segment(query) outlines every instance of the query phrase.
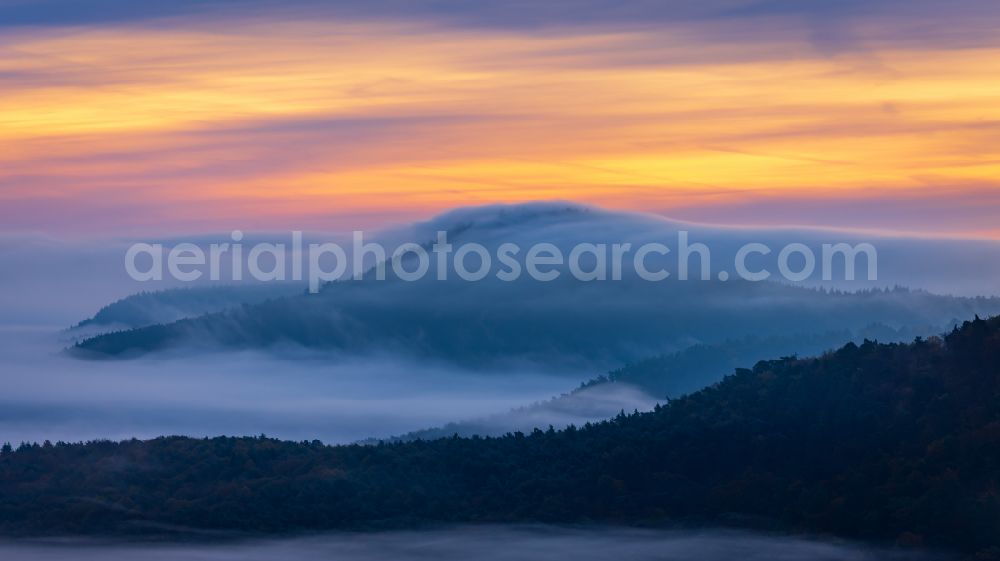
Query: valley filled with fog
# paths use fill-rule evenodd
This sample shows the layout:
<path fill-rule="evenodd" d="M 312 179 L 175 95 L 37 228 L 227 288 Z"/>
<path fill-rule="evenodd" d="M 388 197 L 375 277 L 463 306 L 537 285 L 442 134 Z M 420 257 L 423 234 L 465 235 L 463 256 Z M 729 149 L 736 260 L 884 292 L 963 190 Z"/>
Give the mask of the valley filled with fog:
<path fill-rule="evenodd" d="M 880 561 L 929 560 L 935 557 L 902 553 L 848 542 L 830 542 L 726 531 L 664 532 L 599 527 L 573 528 L 537 526 L 481 526 L 406 532 L 387 532 L 323 535 L 289 539 L 240 541 L 219 544 L 177 543 L 170 544 L 126 543 L 109 544 L 98 541 L 68 540 L 0 542 L 0 556 L 11 561 L 54 561 L 68 559 L 79 561 L 126 561 L 140 557 L 152 561 L 259 561 L 281 559 L 308 561 L 339 559 L 354 561 L 463 561 L 473 558 L 488 561 L 520 561 L 562 559 L 585 561 L 605 561 L 613 558 L 637 561 L 729 561 L 736 559 L 751 561 Z"/>
<path fill-rule="evenodd" d="M 453 421 L 500 413 L 566 392 L 591 372 L 553 374 L 528 368 L 499 373 L 462 370 L 451 366 L 418 363 L 387 358 L 351 358 L 335 361 L 330 357 L 292 351 L 282 356 L 260 352 L 208 355 L 195 358 L 163 357 L 139 361 L 81 361 L 61 353 L 65 342 L 51 327 L 6 327 L 0 330 L 4 389 L 0 402 L 0 440 L 9 442 L 141 438 L 178 434 L 196 436 L 263 434 L 284 439 L 343 443 L 373 437 L 387 437 Z M 556 417 L 536 419 L 542 426 L 583 422 L 616 414 L 620 408 L 647 408 L 652 400 L 622 391 L 620 399 L 581 412 L 579 416 L 565 412 Z"/>

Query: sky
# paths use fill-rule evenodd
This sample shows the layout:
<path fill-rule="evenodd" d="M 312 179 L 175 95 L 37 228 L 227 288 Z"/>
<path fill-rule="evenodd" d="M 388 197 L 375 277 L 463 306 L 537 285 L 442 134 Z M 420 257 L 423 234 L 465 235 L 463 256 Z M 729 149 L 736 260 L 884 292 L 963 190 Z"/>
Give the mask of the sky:
<path fill-rule="evenodd" d="M 458 206 L 538 200 L 570 200 L 616 209 L 651 212 L 678 219 L 730 225 L 835 227 L 937 236 L 1000 238 L 1000 4 L 975 0 L 843 0 L 839 2 L 772 0 L 579 0 L 492 2 L 373 0 L 275 2 L 0 0 L 0 234 L 88 238 L 265 229 L 337 230 L 371 228 L 421 218 Z"/>

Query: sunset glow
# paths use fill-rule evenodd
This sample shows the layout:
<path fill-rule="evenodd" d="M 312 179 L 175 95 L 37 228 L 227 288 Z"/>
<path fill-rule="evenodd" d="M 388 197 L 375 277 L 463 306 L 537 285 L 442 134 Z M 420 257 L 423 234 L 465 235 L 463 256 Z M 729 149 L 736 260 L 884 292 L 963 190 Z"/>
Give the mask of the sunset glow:
<path fill-rule="evenodd" d="M 738 224 L 835 226 L 955 236 L 999 236 L 1000 179 L 1000 45 L 906 44 L 856 32 L 860 46 L 825 53 L 796 30 L 750 41 L 693 26 L 532 29 L 462 29 L 429 23 L 294 19 L 277 23 L 249 19 L 238 25 L 187 24 L 167 20 L 155 26 L 120 24 L 13 29 L 0 37 L 0 217 L 7 232 L 38 230 L 43 222 L 66 234 L 160 233 L 177 227 L 208 232 L 228 227 L 332 229 L 379 225 L 463 205 L 532 200 L 566 199 L 693 220 Z M 825 219 L 823 207 L 847 202 L 890 206 L 878 224 L 859 215 Z"/>

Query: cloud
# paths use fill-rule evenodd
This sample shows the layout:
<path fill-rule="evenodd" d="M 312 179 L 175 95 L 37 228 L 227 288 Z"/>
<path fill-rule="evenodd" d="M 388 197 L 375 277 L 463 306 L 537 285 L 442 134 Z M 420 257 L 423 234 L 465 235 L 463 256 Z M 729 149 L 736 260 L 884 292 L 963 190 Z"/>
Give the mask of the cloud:
<path fill-rule="evenodd" d="M 31 21 L 31 14 L 53 13 L 49 26 L 11 29 L 0 38 L 0 141 L 17 148 L 0 154 L 0 217 L 7 232 L 43 229 L 74 235 L 111 235 L 141 230 L 207 231 L 244 219 L 243 227 L 315 227 L 326 216 L 344 225 L 348 215 L 364 216 L 365 227 L 432 213 L 458 204 L 560 198 L 631 209 L 677 207 L 685 199 L 710 196 L 717 208 L 784 197 L 789 201 L 848 200 L 876 191 L 885 198 L 922 197 L 929 185 L 988 187 L 996 173 L 996 125 L 985 117 L 996 112 L 990 74 L 982 72 L 996 59 L 996 45 L 940 43 L 921 26 L 958 30 L 971 42 L 977 35 L 966 26 L 945 25 L 941 19 L 972 14 L 980 24 L 991 16 L 969 5 L 940 15 L 929 3 L 908 4 L 904 15 L 892 13 L 900 4 L 887 1 L 871 5 L 735 2 L 657 5 L 593 3 L 603 23 L 549 27 L 555 8 L 519 9 L 516 4 L 346 6 L 351 17 L 325 18 L 319 5 L 305 3 L 269 20 L 233 16 L 227 3 L 104 4 L 53 11 L 60 3 L 5 3 L 11 16 L 0 21 Z M 801 20 L 848 25 L 864 53 L 816 51 Z M 904 230 L 927 228 L 918 217 L 900 217 Z M 978 233 L 951 219 L 948 233 Z M 586 8 L 558 12 L 585 21 Z M 955 191 L 934 201 L 967 197 Z M 78 17 L 88 26 L 62 26 Z"/>
<path fill-rule="evenodd" d="M 939 184 L 930 180 L 926 188 L 912 191 L 903 196 L 893 193 L 876 192 L 835 195 L 789 195 L 769 193 L 752 193 L 742 197 L 734 197 L 721 205 L 710 196 L 665 201 L 659 212 L 670 217 L 704 223 L 766 227 L 772 224 L 866 230 L 881 236 L 892 236 L 893 232 L 926 237 L 976 237 L 994 239 L 1000 238 L 1000 230 L 996 218 L 1000 202 L 1000 185 L 968 185 L 949 188 L 943 178 Z"/>
<path fill-rule="evenodd" d="M 827 28 L 854 20 L 890 16 L 896 20 L 914 17 L 925 19 L 962 13 L 977 17 L 997 14 L 995 7 L 972 0 L 953 2 L 947 7 L 930 0 L 846 0 L 839 2 L 799 2 L 792 0 L 714 0 L 696 3 L 674 0 L 651 2 L 647 0 L 607 0 L 561 1 L 527 5 L 523 3 L 492 0 L 470 4 L 460 1 L 355 0 L 333 4 L 316 0 L 257 0 L 250 5 L 234 0 L 207 2 L 200 0 L 152 0 L 139 4 L 122 0 L 101 0 L 84 4 L 67 0 L 8 0 L 0 4 L 0 19 L 6 26 L 54 26 L 116 24 L 179 20 L 192 21 L 254 15 L 280 19 L 351 18 L 365 20 L 422 20 L 452 27 L 531 29 L 569 25 L 599 27 L 634 24 L 678 24 L 709 21 L 762 20 L 769 18 L 796 18 L 806 24 Z"/>

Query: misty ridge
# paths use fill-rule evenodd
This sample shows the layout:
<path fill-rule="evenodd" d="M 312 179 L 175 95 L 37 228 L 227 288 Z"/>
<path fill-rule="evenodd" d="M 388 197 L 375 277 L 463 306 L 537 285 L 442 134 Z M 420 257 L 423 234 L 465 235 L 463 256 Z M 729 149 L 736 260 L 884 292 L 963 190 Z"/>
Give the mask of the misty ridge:
<path fill-rule="evenodd" d="M 254 304 L 267 300 L 296 294 L 304 291 L 306 286 L 296 283 L 250 283 L 239 285 L 176 288 L 169 290 L 137 293 L 116 301 L 103 307 L 93 316 L 81 321 L 72 328 L 75 332 L 102 331 L 143 327 L 221 311 L 246 304 Z"/>
<path fill-rule="evenodd" d="M 885 343 L 905 343 L 926 335 L 927 330 L 918 328 L 891 329 L 883 325 L 874 325 L 855 333 L 840 331 L 814 334 L 767 337 L 752 336 L 716 344 L 696 344 L 677 352 L 653 356 L 627 364 L 586 380 L 573 390 L 547 400 L 530 404 L 499 414 L 453 422 L 441 426 L 414 431 L 386 440 L 403 441 L 458 436 L 499 436 L 512 431 L 528 432 L 536 428 L 551 426 L 560 428 L 609 417 L 619 412 L 648 411 L 658 404 L 684 396 L 721 381 L 737 369 L 753 365 L 769 357 L 816 356 L 847 343 L 862 344 L 866 341 L 875 340 Z M 953 326 L 938 332 L 931 332 L 931 336 L 951 330 Z M 383 439 L 367 439 L 374 443 Z"/>
<path fill-rule="evenodd" d="M 377 280 L 377 263 L 371 263 L 363 279 L 327 283 L 318 294 L 280 295 L 260 301 L 258 288 L 241 300 L 239 286 L 227 289 L 228 310 L 217 311 L 190 305 L 183 320 L 164 312 L 155 325 L 99 335 L 79 342 L 74 349 L 79 356 L 135 356 L 149 352 L 269 349 L 291 345 L 320 351 L 366 356 L 386 353 L 405 357 L 452 361 L 464 367 L 526 363 L 562 368 L 606 370 L 655 355 L 676 353 L 694 345 L 719 345 L 752 337 L 767 339 L 792 336 L 807 339 L 836 333 L 842 342 L 871 332 L 890 340 L 932 335 L 975 315 L 1000 313 L 1000 298 L 938 295 L 925 290 L 942 286 L 946 278 L 980 278 L 982 294 L 987 294 L 987 279 L 1000 277 L 1000 245 L 984 242 L 878 239 L 878 281 L 869 281 L 862 266 L 856 282 L 809 279 L 800 286 L 775 282 L 702 280 L 650 282 L 639 278 L 627 259 L 620 281 L 581 282 L 565 274 L 548 283 L 523 278 L 510 283 L 491 277 L 473 283 L 451 276 L 443 281 L 430 275 L 410 283 L 391 276 Z M 475 242 L 493 250 L 502 243 L 550 243 L 567 251 L 576 244 L 646 243 L 675 236 L 680 224 L 649 216 L 617 213 L 560 203 L 458 209 L 426 222 L 381 233 L 389 247 L 404 240 L 433 240 L 436 232 L 446 231 L 452 244 Z M 704 266 L 719 270 L 749 238 L 777 245 L 791 240 L 817 245 L 826 241 L 861 243 L 862 238 L 848 239 L 841 233 L 809 231 L 747 231 L 705 227 L 691 230 L 691 240 L 711 248 L 711 264 L 695 255 L 688 258 L 695 275 Z M 151 310 L 168 301 L 200 301 L 204 293 L 196 289 L 184 295 L 175 291 L 146 295 L 133 306 Z M 102 311 L 105 321 L 129 325 L 127 306 Z M 780 351 L 790 353 L 822 351 L 815 346 L 788 344 Z M 669 254 L 649 266 L 676 267 L 677 256 Z M 997 268 L 998 275 L 980 274 L 987 267 Z M 150 312 L 143 321 L 152 321 L 156 314 Z M 942 266 L 925 266 L 938 259 Z M 823 344 L 839 342 L 828 336 Z"/>
<path fill-rule="evenodd" d="M 319 294 L 308 294 L 299 283 L 246 283 L 226 286 L 200 285 L 134 295 L 107 306 L 70 333 L 76 342 L 73 355 L 85 357 L 149 355 L 172 360 L 179 369 L 217 353 L 267 352 L 281 369 L 297 370 L 304 355 L 313 364 L 387 360 L 401 364 L 431 364 L 460 378 L 478 371 L 505 377 L 512 372 L 544 372 L 567 381 L 548 396 L 538 395 L 509 410 L 456 415 L 440 425 L 428 416 L 425 426 L 393 433 L 390 425 L 372 426 L 372 433 L 356 437 L 412 439 L 459 435 L 501 435 L 511 431 L 566 426 L 610 417 L 620 411 L 647 410 L 663 400 L 691 393 L 718 381 L 735 369 L 778 356 L 813 356 L 851 341 L 905 342 L 942 333 L 967 317 L 1000 313 L 1000 299 L 937 295 L 922 289 L 888 288 L 867 281 L 862 267 L 855 283 L 811 281 L 799 286 L 774 282 L 718 281 L 644 281 L 626 266 L 621 281 L 584 283 L 565 275 L 549 283 L 523 278 L 511 283 L 489 277 L 479 282 L 426 277 L 415 282 L 375 278 L 377 262 L 369 258 L 363 279 L 328 283 Z M 778 246 L 793 239 L 813 243 L 864 240 L 845 238 L 843 233 L 784 231 L 768 232 L 696 227 L 643 215 L 616 213 L 562 202 L 458 209 L 425 222 L 388 229 L 372 237 L 389 249 L 414 240 L 433 240 L 439 231 L 447 232 L 450 243 L 476 242 L 492 250 L 506 242 L 526 246 L 543 241 L 566 250 L 578 243 L 643 243 L 668 240 L 681 228 L 691 228 L 691 241 L 705 243 L 711 250 L 712 267 L 720 267 L 750 238 Z M 999 253 L 996 244 L 932 243 L 922 240 L 877 240 L 880 279 L 908 266 L 928 272 L 911 280 L 910 286 L 935 286 L 935 275 L 948 276 L 984 266 L 982 254 Z M 934 258 L 945 259 L 954 272 L 912 265 L 926 245 Z M 668 255 L 650 265 L 676 270 L 676 256 Z M 415 379 L 402 387 L 429 388 L 434 383 Z M 700 258 L 691 257 L 692 276 L 699 274 Z"/>
<path fill-rule="evenodd" d="M 583 283 L 566 275 L 552 282 L 484 280 L 477 282 L 429 277 L 413 282 L 375 279 L 377 261 L 368 257 L 364 279 L 328 283 L 319 294 L 307 294 L 302 283 L 245 281 L 238 284 L 186 283 L 164 290 L 130 288 L 133 295 L 119 298 L 66 333 L 76 356 L 147 356 L 127 367 L 105 362 L 88 376 L 116 376 L 131 369 L 139 379 L 178 378 L 177 372 L 204 372 L 193 376 L 221 384 L 251 384 L 273 394 L 275 382 L 257 373 L 272 370 L 294 388 L 304 384 L 330 396 L 337 413 L 291 404 L 283 421 L 277 408 L 255 402 L 259 397 L 238 398 L 229 414 L 195 402 L 166 403 L 133 393 L 142 406 L 107 409 L 92 399 L 67 408 L 39 408 L 26 401 L 8 410 L 23 419 L 89 428 L 69 434 L 94 434 L 115 423 L 140 433 L 239 434 L 241 429 L 296 438 L 313 432 L 333 441 L 430 438 L 454 435 L 496 435 L 551 426 L 559 428 L 611 417 L 621 411 L 648 410 L 667 399 L 682 396 L 719 381 L 734 370 L 776 356 L 813 356 L 851 341 L 905 342 L 945 332 L 961 320 L 1000 312 L 997 298 L 937 295 L 927 290 L 960 276 L 988 284 L 976 271 L 1000 262 L 1000 253 L 993 243 L 852 237 L 842 232 L 716 228 L 673 222 L 652 216 L 612 212 L 568 203 L 535 203 L 459 209 L 420 223 L 389 228 L 371 236 L 389 250 L 417 239 L 430 246 L 438 232 L 447 232 L 450 243 L 476 242 L 492 250 L 504 243 L 552 243 L 567 252 L 575 244 L 668 242 L 682 229 L 690 230 L 692 243 L 704 243 L 712 250 L 712 268 L 721 269 L 747 240 L 762 240 L 776 248 L 792 240 L 811 244 L 872 241 L 879 249 L 879 282 L 868 282 L 863 265 L 854 283 L 813 279 L 798 286 L 774 282 L 641 280 L 627 266 L 620 281 Z M 524 391 L 485 405 L 483 399 L 499 390 L 483 376 L 494 376 L 523 386 Z M 333 240 L 351 249 L 349 236 L 310 234 L 305 243 Z M 426 404 L 388 405 L 406 395 L 426 395 Z M 284 243 L 282 235 L 247 235 L 247 242 Z M 211 244 L 211 235 L 157 242 Z M 649 264 L 676 271 L 675 254 Z M 372 406 L 368 412 L 345 406 L 352 396 Z M 912 288 L 897 288 L 880 279 L 905 277 Z M 927 267 L 923 256 L 946 263 L 945 268 Z M 697 255 L 691 258 L 692 277 L 697 277 L 701 264 Z M 368 378 L 371 391 L 347 381 Z M 443 385 L 459 389 L 453 396 L 441 392 Z M 69 361 L 60 361 L 59 369 L 78 369 Z M 207 391 L 200 383 L 192 391 Z"/>
<path fill-rule="evenodd" d="M 63 346 L 78 343 L 86 356 L 145 356 L 140 361 L 89 363 L 52 355 L 60 343 L 25 342 L 20 334 L 11 342 L 7 368 L 23 390 L 6 396 L 2 423 L 11 437 L 49 438 L 178 434 L 203 435 L 261 433 L 297 438 L 315 435 L 333 443 L 394 437 L 404 440 L 459 435 L 494 435 L 597 421 L 624 411 L 642 410 L 708 386 L 738 368 L 779 356 L 813 356 L 851 341 L 903 342 L 948 331 L 957 321 L 1000 311 L 996 298 L 939 295 L 925 291 L 961 275 L 986 285 L 999 258 L 995 243 L 854 238 L 840 232 L 711 228 L 563 203 L 536 203 L 459 209 L 427 221 L 374 232 L 371 238 L 389 249 L 414 240 L 433 241 L 438 231 L 448 232 L 451 243 L 476 242 L 490 248 L 512 242 L 527 246 L 544 240 L 566 250 L 577 243 L 670 242 L 681 227 L 711 248 L 713 267 L 721 269 L 741 244 L 759 239 L 778 247 L 792 239 L 810 243 L 874 241 L 879 250 L 879 279 L 907 277 L 910 290 L 866 281 L 863 267 L 855 284 L 815 281 L 796 286 L 770 282 L 640 281 L 626 268 L 622 281 L 583 283 L 564 275 L 553 282 L 484 280 L 480 282 L 428 278 L 415 282 L 373 280 L 375 261 L 367 260 L 365 280 L 329 283 L 319 294 L 307 294 L 302 283 L 138 283 L 121 278 L 124 243 L 71 245 L 36 241 L 0 246 L 25 266 L 0 273 L 12 290 L 30 291 L 11 305 L 76 326 L 63 334 Z M 32 373 L 41 371 L 67 372 L 66 387 L 75 388 L 80 376 L 120 390 L 99 395 L 84 391 L 55 400 Z M 332 240 L 350 248 L 349 236 L 306 235 L 306 244 Z M 164 244 L 214 242 L 213 236 L 152 240 Z M 61 297 L 69 289 L 55 283 L 77 284 L 91 299 Z M 278 235 L 246 235 L 247 243 L 288 241 Z M 56 269 L 62 258 L 78 264 L 69 278 Z M 931 268 L 919 256 L 925 253 L 948 266 Z M 199 395 L 228 395 L 222 403 L 202 402 Z M 650 267 L 676 268 L 675 254 Z M 696 255 L 690 264 L 695 277 L 701 265 Z M 32 316 L 14 314 L 15 321 L 32 321 Z M 98 312 L 81 321 L 87 307 Z"/>

